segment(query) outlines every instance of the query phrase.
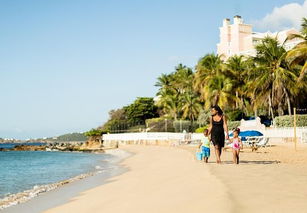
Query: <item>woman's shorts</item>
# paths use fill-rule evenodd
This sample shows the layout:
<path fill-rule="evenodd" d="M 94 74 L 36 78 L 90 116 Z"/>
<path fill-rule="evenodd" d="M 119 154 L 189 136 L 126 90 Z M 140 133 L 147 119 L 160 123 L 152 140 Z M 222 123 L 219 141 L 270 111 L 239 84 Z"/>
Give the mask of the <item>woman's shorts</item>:
<path fill-rule="evenodd" d="M 210 155 L 210 148 L 202 146 L 202 157 L 209 157 Z"/>

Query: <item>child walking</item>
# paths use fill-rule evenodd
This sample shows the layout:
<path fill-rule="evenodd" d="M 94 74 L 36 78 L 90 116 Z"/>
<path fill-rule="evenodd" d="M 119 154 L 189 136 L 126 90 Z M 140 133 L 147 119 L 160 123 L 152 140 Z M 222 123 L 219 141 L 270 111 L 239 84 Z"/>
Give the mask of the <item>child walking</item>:
<path fill-rule="evenodd" d="M 237 128 L 233 131 L 233 138 L 229 140 L 232 144 L 233 156 L 233 161 L 235 164 L 239 164 L 239 154 L 241 149 L 243 149 L 243 144 L 240 138 L 239 139 L 240 130 L 241 129 Z"/>
<path fill-rule="evenodd" d="M 210 156 L 210 141 L 208 137 L 208 129 L 205 129 L 203 133 L 204 134 L 204 138 L 202 140 L 201 144 L 199 145 L 199 149 L 201 149 L 202 156 L 205 163 L 208 163 L 208 160 Z"/>

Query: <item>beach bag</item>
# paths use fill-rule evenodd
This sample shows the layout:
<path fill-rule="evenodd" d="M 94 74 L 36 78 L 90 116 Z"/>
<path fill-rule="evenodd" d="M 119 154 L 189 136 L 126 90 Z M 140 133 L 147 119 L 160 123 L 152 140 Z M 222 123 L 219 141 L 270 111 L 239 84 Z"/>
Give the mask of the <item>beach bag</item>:
<path fill-rule="evenodd" d="M 198 160 L 202 160 L 203 156 L 202 152 L 196 152 L 196 159 Z"/>

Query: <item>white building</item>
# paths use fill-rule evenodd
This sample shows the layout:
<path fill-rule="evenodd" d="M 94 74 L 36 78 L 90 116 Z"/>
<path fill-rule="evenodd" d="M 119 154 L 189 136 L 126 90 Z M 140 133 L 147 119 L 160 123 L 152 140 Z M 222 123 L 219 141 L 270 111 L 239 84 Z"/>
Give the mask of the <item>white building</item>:
<path fill-rule="evenodd" d="M 233 24 L 230 23 L 230 19 L 223 19 L 223 25 L 220 29 L 220 41 L 217 45 L 217 52 L 219 56 L 220 54 L 224 60 L 234 55 L 246 55 L 255 56 L 256 54 L 255 46 L 264 38 L 268 36 L 272 37 L 277 38 L 280 44 L 284 44 L 286 50 L 292 49 L 296 45 L 302 41 L 299 39 L 294 39 L 286 41 L 286 38 L 291 34 L 297 34 L 301 33 L 294 28 L 285 30 L 278 32 L 269 32 L 260 33 L 252 31 L 252 25 L 248 24 L 245 24 L 241 16 L 235 16 L 234 19 Z"/>

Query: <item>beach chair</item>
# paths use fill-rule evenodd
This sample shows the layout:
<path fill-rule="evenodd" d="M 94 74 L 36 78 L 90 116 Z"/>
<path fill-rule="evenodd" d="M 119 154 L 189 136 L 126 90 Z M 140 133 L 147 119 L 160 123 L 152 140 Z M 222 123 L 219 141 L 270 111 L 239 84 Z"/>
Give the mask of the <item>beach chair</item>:
<path fill-rule="evenodd" d="M 247 140 L 244 142 L 243 141 L 243 145 L 250 147 L 252 150 L 252 151 L 256 151 L 257 150 L 257 146 L 255 145 L 257 144 L 261 141 L 263 137 L 258 137 L 260 136 L 254 137 L 254 136 L 252 137 L 246 137 Z"/>
<path fill-rule="evenodd" d="M 259 150 L 257 149 L 261 147 L 266 147 L 268 144 L 269 138 L 265 137 L 262 137 L 257 143 L 256 142 L 252 148 L 252 152 L 253 151 Z"/>
<path fill-rule="evenodd" d="M 255 145 L 258 147 L 266 147 L 268 145 L 269 139 L 270 138 L 264 137 Z"/>

